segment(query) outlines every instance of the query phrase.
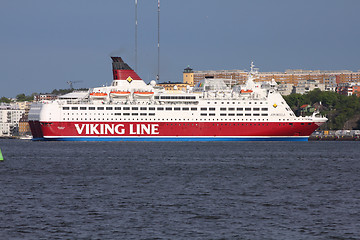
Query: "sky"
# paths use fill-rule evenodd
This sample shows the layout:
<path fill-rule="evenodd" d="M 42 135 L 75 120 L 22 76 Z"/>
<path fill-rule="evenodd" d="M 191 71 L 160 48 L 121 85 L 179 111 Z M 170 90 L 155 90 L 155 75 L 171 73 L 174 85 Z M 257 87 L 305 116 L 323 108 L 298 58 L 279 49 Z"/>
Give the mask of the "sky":
<path fill-rule="evenodd" d="M 288 69 L 352 70 L 357 72 L 360 68 L 360 1 L 355 0 L 199 0 L 160 0 L 160 82 L 182 81 L 182 72 L 188 65 L 195 70 L 217 70 L 248 69 L 252 60 L 261 71 L 284 71 Z M 112 75 L 110 54 L 120 56 L 135 70 L 135 0 L 0 0 L 0 97 L 14 97 L 18 94 L 45 93 L 57 89 L 69 88 L 68 81 L 74 81 L 74 88 L 86 88 L 112 84 Z M 137 73 L 148 83 L 157 76 L 157 0 L 138 0 L 138 56 Z"/>

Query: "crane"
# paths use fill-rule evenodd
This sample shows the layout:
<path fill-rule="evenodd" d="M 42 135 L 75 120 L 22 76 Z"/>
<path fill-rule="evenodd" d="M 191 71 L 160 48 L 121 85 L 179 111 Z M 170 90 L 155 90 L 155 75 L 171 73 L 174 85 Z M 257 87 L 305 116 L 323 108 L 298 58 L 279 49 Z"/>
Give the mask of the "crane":
<path fill-rule="evenodd" d="M 74 89 L 73 86 L 74 83 L 78 83 L 83 81 L 67 81 L 67 85 L 68 83 L 70 87 L 70 89 Z"/>

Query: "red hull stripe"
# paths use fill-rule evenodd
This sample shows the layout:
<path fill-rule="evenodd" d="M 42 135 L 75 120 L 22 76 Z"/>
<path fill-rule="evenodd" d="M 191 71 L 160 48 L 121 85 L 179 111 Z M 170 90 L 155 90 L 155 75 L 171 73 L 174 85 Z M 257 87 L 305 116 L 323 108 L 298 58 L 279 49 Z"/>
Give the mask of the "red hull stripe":
<path fill-rule="evenodd" d="M 232 122 L 223 123 L 203 122 L 145 122 L 56 122 L 43 122 L 38 126 L 35 124 L 30 124 L 38 128 L 32 131 L 37 132 L 39 137 L 42 135 L 46 138 L 73 137 L 86 137 L 90 138 L 95 137 L 150 137 L 154 138 L 169 137 L 233 137 L 287 137 L 308 136 L 319 126 L 314 123 L 297 123 L 280 122 L 282 123 L 269 122 L 265 123 L 257 122 L 236 123 Z M 39 135 L 39 126 L 41 129 Z"/>

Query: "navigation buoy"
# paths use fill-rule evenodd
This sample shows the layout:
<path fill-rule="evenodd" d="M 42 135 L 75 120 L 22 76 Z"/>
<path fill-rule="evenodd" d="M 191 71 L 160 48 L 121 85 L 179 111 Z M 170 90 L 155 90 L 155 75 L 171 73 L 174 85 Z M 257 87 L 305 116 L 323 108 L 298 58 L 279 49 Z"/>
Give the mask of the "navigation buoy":
<path fill-rule="evenodd" d="M 0 161 L 1 161 L 5 160 L 3 158 L 3 156 L 0 148 Z"/>

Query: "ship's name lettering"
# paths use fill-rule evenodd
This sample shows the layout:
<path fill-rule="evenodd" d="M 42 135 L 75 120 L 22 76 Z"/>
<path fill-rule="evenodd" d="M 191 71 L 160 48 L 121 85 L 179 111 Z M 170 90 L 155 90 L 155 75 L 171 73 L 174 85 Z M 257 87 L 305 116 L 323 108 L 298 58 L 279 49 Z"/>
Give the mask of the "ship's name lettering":
<path fill-rule="evenodd" d="M 75 124 L 75 128 L 76 128 L 78 134 L 80 135 L 84 133 L 86 135 L 96 135 L 101 134 L 99 135 L 115 134 L 122 135 L 126 134 L 135 135 L 145 135 L 143 134 L 154 135 L 159 134 L 158 124 L 130 124 L 126 127 L 122 124 Z"/>
<path fill-rule="evenodd" d="M 285 116 L 285 114 L 283 113 L 275 113 L 271 114 L 271 116 Z"/>

